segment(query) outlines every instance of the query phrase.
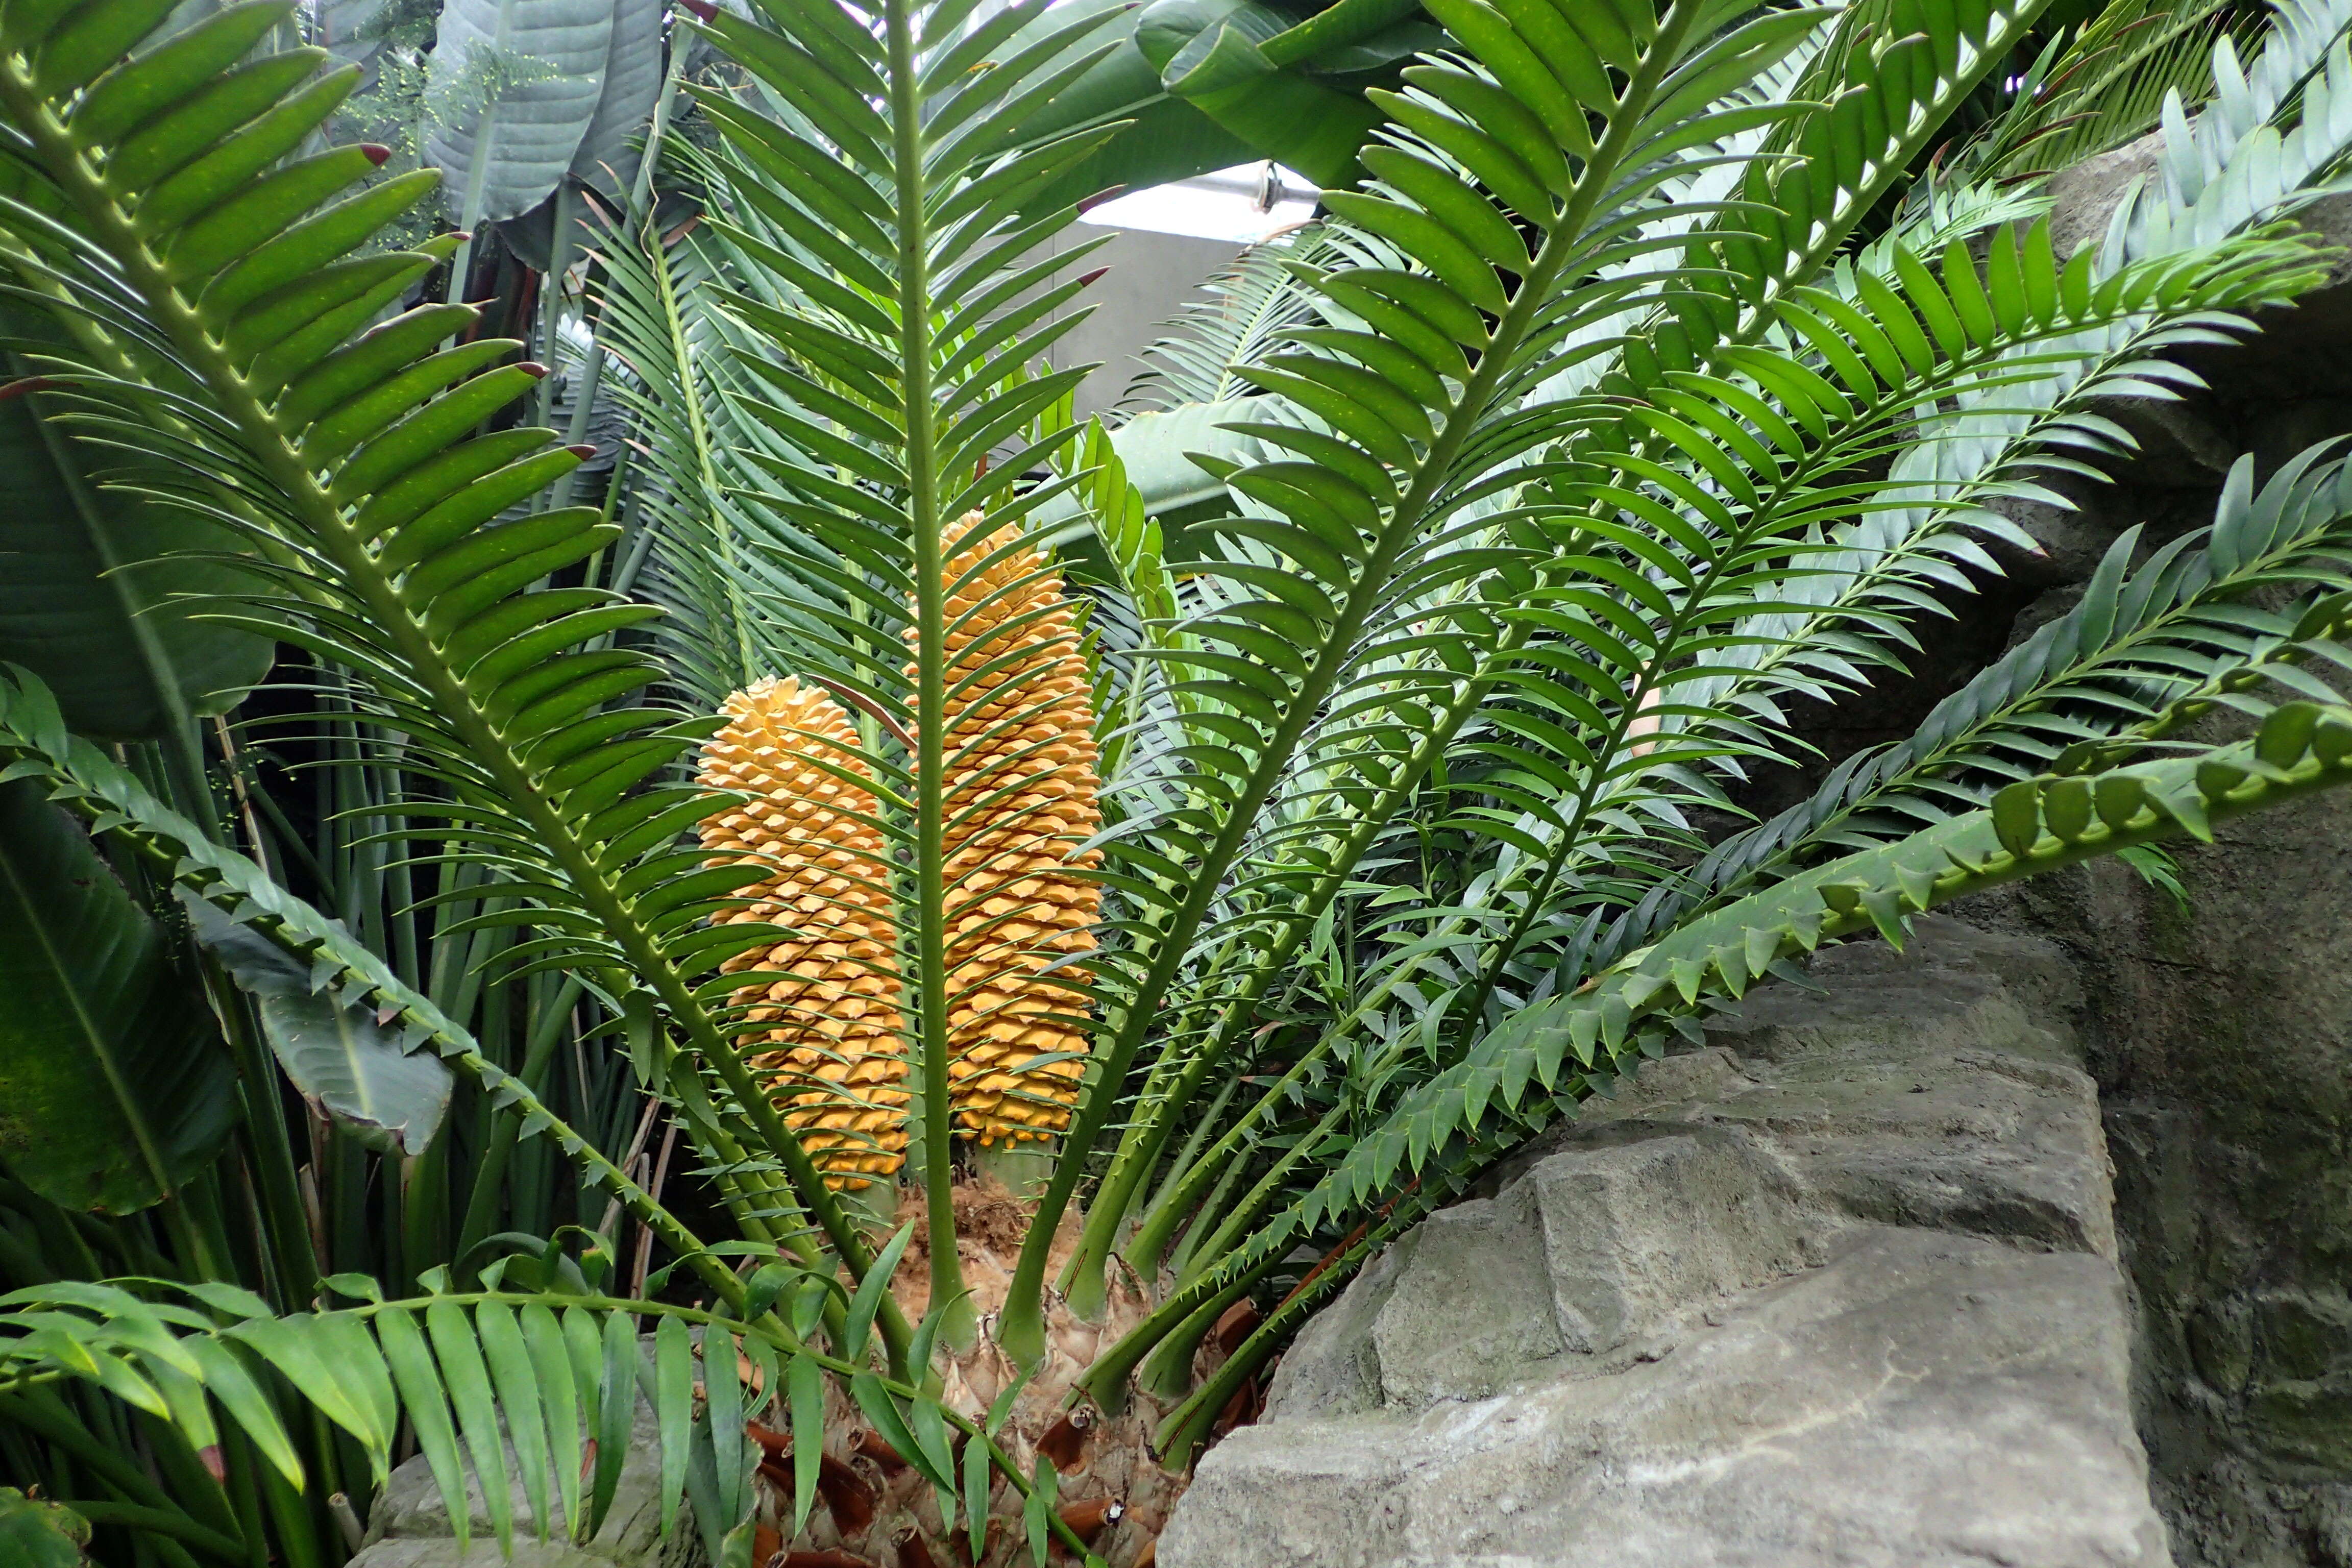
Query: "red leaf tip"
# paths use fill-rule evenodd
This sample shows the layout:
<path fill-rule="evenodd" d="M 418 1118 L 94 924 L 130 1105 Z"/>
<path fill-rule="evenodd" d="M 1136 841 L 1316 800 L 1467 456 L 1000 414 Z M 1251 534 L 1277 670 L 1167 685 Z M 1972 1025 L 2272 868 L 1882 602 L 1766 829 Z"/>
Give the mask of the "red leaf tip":
<path fill-rule="evenodd" d="M 595 457 L 597 448 L 592 444 L 579 444 L 563 448 L 583 463 Z"/>
<path fill-rule="evenodd" d="M 709 0 L 678 0 L 684 8 L 705 24 L 715 21 L 719 14 L 719 7 Z"/>
<path fill-rule="evenodd" d="M 520 362 L 516 367 L 535 379 L 543 377 L 549 374 L 549 367 L 541 362 Z"/>
<path fill-rule="evenodd" d="M 1082 215 L 1125 194 L 1129 188 L 1126 184 L 1114 184 L 1081 200 L 1077 203 L 1077 209 Z"/>
<path fill-rule="evenodd" d="M 384 144 L 365 143 L 360 145 L 360 150 L 373 164 L 380 167 L 389 160 L 393 150 Z"/>
<path fill-rule="evenodd" d="M 11 400 L 26 394 L 47 390 L 61 384 L 50 378 L 36 376 L 23 378 L 0 385 L 0 402 Z"/>
<path fill-rule="evenodd" d="M 1111 268 L 1105 265 L 1082 275 L 1076 281 L 1081 289 L 1089 287 L 1107 274 Z"/>

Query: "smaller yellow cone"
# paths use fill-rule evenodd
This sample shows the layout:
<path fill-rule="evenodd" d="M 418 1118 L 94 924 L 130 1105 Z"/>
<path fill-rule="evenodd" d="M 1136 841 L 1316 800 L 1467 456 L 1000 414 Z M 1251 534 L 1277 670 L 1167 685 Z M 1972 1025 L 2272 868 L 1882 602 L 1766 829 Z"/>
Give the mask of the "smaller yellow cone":
<path fill-rule="evenodd" d="M 796 679 L 761 681 L 724 704 L 725 725 L 704 747 L 699 783 L 750 797 L 706 817 L 698 831 L 714 866 L 752 860 L 771 874 L 743 892 L 754 901 L 722 917 L 729 921 L 768 921 L 794 930 L 796 936 L 728 961 L 727 970 L 761 969 L 791 976 L 735 993 L 753 1028 L 741 1036 L 750 1064 L 775 1084 L 779 1109 L 830 1184 L 853 1191 L 898 1172 L 907 1141 L 903 1019 L 892 1001 L 898 988 L 884 840 L 871 822 L 879 803 L 853 778 L 870 778 L 847 715 L 824 690 L 802 688 Z"/>

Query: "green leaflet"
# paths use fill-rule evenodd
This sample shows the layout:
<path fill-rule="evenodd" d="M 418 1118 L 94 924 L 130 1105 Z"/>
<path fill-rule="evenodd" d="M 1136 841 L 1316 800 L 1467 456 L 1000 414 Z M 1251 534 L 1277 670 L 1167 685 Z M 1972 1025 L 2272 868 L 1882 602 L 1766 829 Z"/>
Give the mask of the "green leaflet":
<path fill-rule="evenodd" d="M 176 965 L 163 929 L 141 908 L 69 816 L 47 804 L 39 786 L 22 778 L 0 784 L 0 1157 L 19 1180 L 66 1208 L 124 1215 L 166 1198 L 207 1161 L 238 1115 L 236 1076 L 193 976 Z"/>
<path fill-rule="evenodd" d="M 1169 0 L 1123 12 L 1085 1 L 1044 10 L 995 51 L 1003 58 L 1090 11 L 1104 16 L 1097 27 L 1066 47 L 1070 58 L 1087 46 L 1117 45 L 1049 103 L 1034 127 L 1040 135 L 1113 121 L 1127 121 L 1115 139 L 1053 182 L 1032 204 L 1036 212 L 1113 187 L 1134 190 L 1260 159 L 1271 159 L 1329 185 L 1346 183 L 1363 137 L 1378 118 L 1359 95 L 1367 74 L 1391 70 L 1405 54 L 1437 41 L 1416 0 L 1364 0 L 1314 14 L 1250 0 Z"/>
<path fill-rule="evenodd" d="M 15 1488 L 0 1488 L 0 1558 L 20 1568 L 83 1568 L 90 1531 L 89 1523 L 60 1504 L 31 1499 Z"/>

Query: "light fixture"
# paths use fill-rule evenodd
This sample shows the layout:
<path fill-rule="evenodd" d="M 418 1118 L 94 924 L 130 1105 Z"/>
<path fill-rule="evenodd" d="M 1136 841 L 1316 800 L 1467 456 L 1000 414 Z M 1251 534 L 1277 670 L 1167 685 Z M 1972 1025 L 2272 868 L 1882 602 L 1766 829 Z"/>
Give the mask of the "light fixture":
<path fill-rule="evenodd" d="M 1096 225 L 1252 245 L 1311 218 L 1317 204 L 1316 188 L 1300 174 L 1269 161 L 1225 169 L 1125 195 L 1087 211 L 1081 221 Z"/>

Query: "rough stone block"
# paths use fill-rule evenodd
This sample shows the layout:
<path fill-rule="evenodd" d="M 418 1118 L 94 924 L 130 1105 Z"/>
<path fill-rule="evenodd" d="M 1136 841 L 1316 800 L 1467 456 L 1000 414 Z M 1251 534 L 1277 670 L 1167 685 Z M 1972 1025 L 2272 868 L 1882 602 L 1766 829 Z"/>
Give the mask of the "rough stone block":
<path fill-rule="evenodd" d="M 1552 1286 L 1526 1191 L 1517 1188 L 1499 1199 L 1463 1203 L 1433 1215 L 1398 1250 L 1396 1283 L 1370 1322 L 1370 1333 L 1384 1404 L 1408 1405 L 1489 1394 L 1540 1373 L 1538 1367 L 1569 1348 L 1553 1310 Z M 1475 1291 L 1461 1288 L 1467 1279 L 1479 1281 Z"/>
<path fill-rule="evenodd" d="M 1910 1230 L 1857 1231 L 1828 1264 L 1756 1293 L 1662 1358 L 1604 1378 L 1564 1380 L 1535 1394 L 1438 1405 L 1419 1413 L 1244 1427 L 1211 1453 L 1160 1543 L 1160 1559 L 1176 1568 L 2167 1568 L 2169 1563 L 2126 1407 L 2128 1346 L 2119 1277 L 2109 1261 L 2083 1254 L 2028 1254 L 1994 1243 Z"/>
<path fill-rule="evenodd" d="M 1303 1333 L 1276 1377 L 1266 1419 L 1210 1450 L 1159 1545 L 1166 1567 L 1534 1568 L 2170 1568 L 2130 1409 L 2130 1321 L 2117 1268 L 2099 1107 L 2074 1032 L 2083 998 L 2063 957 L 2049 944 L 1923 920 L 1907 954 L 1854 943 L 1815 962 L 1832 994 L 1762 986 L 1703 1049 L 1646 1067 L 1627 1091 L 1515 1155 L 1485 1195 L 1442 1211 L 1395 1244 Z"/>
<path fill-rule="evenodd" d="M 1613 1147 L 1568 1150 L 1537 1165 L 1526 1180 L 1542 1225 L 1542 1260 L 1549 1265 L 1549 1295 L 1567 1349 L 1600 1355 L 1677 1325 L 1689 1313 L 1727 1296 L 1793 1274 L 1815 1260 L 1826 1223 L 1809 1210 L 1794 1181 L 1748 1133 L 1738 1129 L 1679 1128 Z M 1642 1125 L 1619 1123 L 1621 1134 Z"/>

